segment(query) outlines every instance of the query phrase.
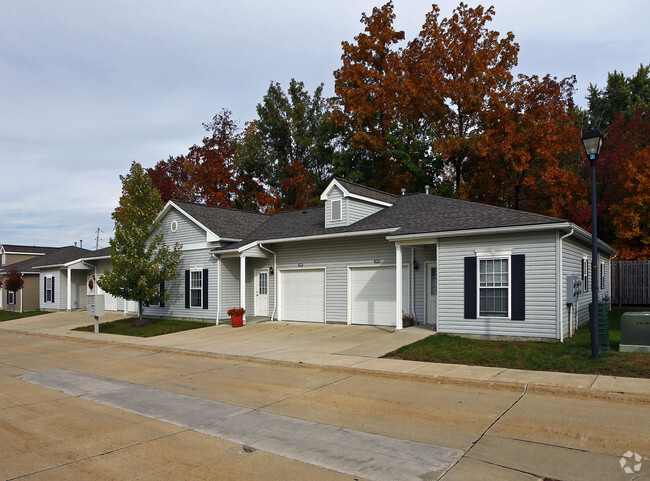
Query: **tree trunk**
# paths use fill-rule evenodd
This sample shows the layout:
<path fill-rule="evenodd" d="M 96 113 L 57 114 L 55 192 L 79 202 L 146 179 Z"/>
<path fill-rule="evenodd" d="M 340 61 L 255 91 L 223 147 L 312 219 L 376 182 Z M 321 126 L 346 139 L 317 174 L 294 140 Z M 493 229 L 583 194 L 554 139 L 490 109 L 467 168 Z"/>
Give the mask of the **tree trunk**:
<path fill-rule="evenodd" d="M 143 318 L 143 302 L 140 300 L 139 299 L 138 304 L 139 310 L 138 308 L 139 314 L 139 321 L 141 322 Z"/>

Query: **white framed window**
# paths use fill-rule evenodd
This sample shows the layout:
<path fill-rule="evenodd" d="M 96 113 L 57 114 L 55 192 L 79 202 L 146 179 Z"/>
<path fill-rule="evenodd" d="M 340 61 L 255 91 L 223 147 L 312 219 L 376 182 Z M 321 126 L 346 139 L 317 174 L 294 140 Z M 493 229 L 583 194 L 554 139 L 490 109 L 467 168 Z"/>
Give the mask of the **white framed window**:
<path fill-rule="evenodd" d="M 583 289 L 585 292 L 589 291 L 589 262 L 588 258 L 583 258 L 582 263 L 582 275 Z"/>
<path fill-rule="evenodd" d="M 478 258 L 478 279 L 479 317 L 491 317 L 510 318 L 510 257 L 498 257 L 496 258 Z"/>
<path fill-rule="evenodd" d="M 605 263 L 603 262 L 601 262 L 600 267 L 600 289 L 605 289 Z"/>
<path fill-rule="evenodd" d="M 15 291 L 7 291 L 7 304 L 10 305 L 14 305 L 15 303 Z"/>
<path fill-rule="evenodd" d="M 53 291 L 52 287 L 53 281 L 53 277 L 46 277 L 45 282 L 45 302 L 52 302 L 52 297 Z"/>
<path fill-rule="evenodd" d="M 191 270 L 190 273 L 190 307 L 202 307 L 203 289 L 203 270 Z"/>
<path fill-rule="evenodd" d="M 341 220 L 342 216 L 342 213 L 341 200 L 334 200 L 332 201 L 331 202 L 331 219 L 332 221 L 336 221 Z"/>
<path fill-rule="evenodd" d="M 178 228 L 178 224 L 176 220 L 172 220 L 170 224 L 170 228 L 171 232 L 176 232 Z"/>

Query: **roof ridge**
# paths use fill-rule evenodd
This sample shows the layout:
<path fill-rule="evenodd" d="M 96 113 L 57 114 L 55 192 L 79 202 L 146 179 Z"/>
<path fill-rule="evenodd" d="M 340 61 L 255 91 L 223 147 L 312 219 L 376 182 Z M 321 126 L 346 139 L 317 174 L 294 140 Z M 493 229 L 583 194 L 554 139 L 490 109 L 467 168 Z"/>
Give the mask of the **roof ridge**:
<path fill-rule="evenodd" d="M 170 199 L 172 202 L 202 207 L 218 209 L 235 212 L 250 214 L 253 214 L 265 216 L 271 215 L 266 213 L 251 211 L 234 207 L 217 206 L 205 204 L 202 204 L 194 202 L 184 201 L 176 199 Z"/>
<path fill-rule="evenodd" d="M 390 196 L 395 197 L 401 197 L 398 195 L 394 194 L 374 188 L 364 185 L 345 179 L 338 177 L 334 177 L 334 180 L 341 181 L 345 183 L 351 184 L 360 188 L 373 191 L 381 194 Z"/>

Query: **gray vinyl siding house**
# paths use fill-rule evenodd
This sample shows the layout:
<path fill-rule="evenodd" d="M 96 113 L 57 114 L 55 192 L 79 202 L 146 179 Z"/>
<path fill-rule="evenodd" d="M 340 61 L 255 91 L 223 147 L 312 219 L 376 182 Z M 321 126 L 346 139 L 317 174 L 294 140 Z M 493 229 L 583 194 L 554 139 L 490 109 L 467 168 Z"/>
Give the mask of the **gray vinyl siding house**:
<path fill-rule="evenodd" d="M 258 316 L 284 321 L 340 323 L 391 326 L 401 330 L 405 315 L 442 333 L 561 340 L 574 332 L 577 326 L 587 322 L 591 287 L 585 288 L 577 304 L 567 304 L 566 276 L 583 276 L 583 260 L 590 257 L 590 234 L 565 220 L 424 194 L 396 196 L 335 178 L 322 195 L 325 206 L 269 215 L 170 201 L 157 219 L 151 234 L 163 231 L 167 244 L 182 243 L 182 262 L 177 279 L 166 282 L 164 288 L 170 298 L 161 306 L 145 306 L 144 315 L 200 319 L 216 322 L 227 319 L 228 308 L 245 307 L 247 316 Z M 610 259 L 615 253 L 609 246 L 599 241 L 602 276 L 601 296 L 609 294 Z"/>

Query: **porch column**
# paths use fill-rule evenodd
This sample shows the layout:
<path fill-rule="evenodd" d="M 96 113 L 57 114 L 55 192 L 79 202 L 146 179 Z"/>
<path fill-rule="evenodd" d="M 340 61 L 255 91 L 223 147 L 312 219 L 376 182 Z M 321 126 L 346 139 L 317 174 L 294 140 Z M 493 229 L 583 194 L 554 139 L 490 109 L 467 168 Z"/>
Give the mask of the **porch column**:
<path fill-rule="evenodd" d="M 67 311 L 71 311 L 71 269 L 69 266 L 67 269 Z"/>
<path fill-rule="evenodd" d="M 242 255 L 240 258 L 240 307 L 245 308 L 245 284 L 246 262 L 246 257 Z M 244 320 L 246 320 L 246 315 L 244 312 Z"/>
<path fill-rule="evenodd" d="M 403 312 L 402 303 L 402 252 L 400 244 L 396 243 L 395 245 L 396 249 L 396 295 L 396 303 L 395 301 L 396 309 L 396 329 L 400 331 L 403 327 L 402 310 Z"/>

